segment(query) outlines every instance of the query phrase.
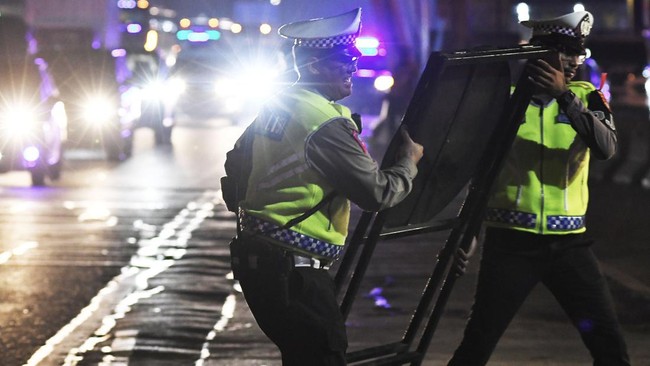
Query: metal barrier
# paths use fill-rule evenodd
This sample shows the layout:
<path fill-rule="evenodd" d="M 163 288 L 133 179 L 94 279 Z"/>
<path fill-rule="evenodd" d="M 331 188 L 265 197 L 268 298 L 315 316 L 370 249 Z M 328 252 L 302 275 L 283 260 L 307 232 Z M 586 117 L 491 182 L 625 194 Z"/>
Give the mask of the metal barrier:
<path fill-rule="evenodd" d="M 425 156 L 418 166 L 419 173 L 409 198 L 395 207 L 378 213 L 363 213 L 354 231 L 335 277 L 337 289 L 342 296 L 341 308 L 344 318 L 348 317 L 378 241 L 438 231 L 451 230 L 447 240 L 432 268 L 431 274 L 404 334 L 400 340 L 348 353 L 348 363 L 358 365 L 421 365 L 455 282 L 462 274 L 452 263 L 459 248 L 467 251 L 479 231 L 489 191 L 511 146 L 532 95 L 532 87 L 525 74 L 520 75 L 512 95 L 509 62 L 534 58 L 550 59 L 558 54 L 533 45 L 514 48 L 446 53 L 433 53 L 421 77 L 403 121 L 417 142 L 425 145 Z M 439 218 L 442 208 L 468 186 L 468 191 L 459 214 L 451 218 Z M 397 134 L 389 146 L 382 165 L 391 166 L 402 138 Z M 452 171 L 467 167 L 466 171 Z"/>

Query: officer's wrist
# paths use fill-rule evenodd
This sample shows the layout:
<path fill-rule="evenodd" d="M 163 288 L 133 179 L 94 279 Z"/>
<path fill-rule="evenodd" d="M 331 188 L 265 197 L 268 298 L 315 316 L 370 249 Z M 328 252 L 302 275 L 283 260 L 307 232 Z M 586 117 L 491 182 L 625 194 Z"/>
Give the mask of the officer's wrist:
<path fill-rule="evenodd" d="M 576 96 L 575 95 L 571 90 L 568 90 L 563 93 L 559 95 L 556 99 L 561 107 L 565 108 L 574 102 Z"/>

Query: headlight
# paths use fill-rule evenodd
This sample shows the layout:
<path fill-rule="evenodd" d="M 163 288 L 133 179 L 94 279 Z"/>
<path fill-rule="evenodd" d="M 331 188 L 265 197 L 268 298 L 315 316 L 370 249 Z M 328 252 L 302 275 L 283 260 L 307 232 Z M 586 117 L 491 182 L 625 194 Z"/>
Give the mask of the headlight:
<path fill-rule="evenodd" d="M 82 105 L 82 117 L 87 123 L 94 124 L 104 124 L 111 120 L 116 115 L 116 107 L 112 100 L 104 96 L 96 96 L 87 99 Z"/>
<path fill-rule="evenodd" d="M 173 78 L 166 81 L 159 80 L 150 82 L 142 88 L 142 100 L 148 100 L 174 101 L 185 91 L 186 85 L 185 81 L 179 78 Z"/>
<path fill-rule="evenodd" d="M 218 97 L 230 96 L 253 101 L 261 101 L 271 96 L 275 88 L 275 82 L 278 76 L 278 70 L 263 67 L 252 67 L 239 74 L 230 77 L 226 77 L 219 79 L 215 82 L 215 91 Z"/>
<path fill-rule="evenodd" d="M 23 135 L 31 132 L 38 121 L 39 114 L 36 108 L 30 105 L 21 103 L 11 105 L 7 105 L 1 113 L 0 116 L 0 125 L 4 133 L 11 135 Z"/>
<path fill-rule="evenodd" d="M 381 75 L 376 78 L 373 83 L 375 88 L 379 91 L 384 92 L 388 92 L 394 84 L 394 80 L 392 76 L 387 74 L 383 75 Z"/>

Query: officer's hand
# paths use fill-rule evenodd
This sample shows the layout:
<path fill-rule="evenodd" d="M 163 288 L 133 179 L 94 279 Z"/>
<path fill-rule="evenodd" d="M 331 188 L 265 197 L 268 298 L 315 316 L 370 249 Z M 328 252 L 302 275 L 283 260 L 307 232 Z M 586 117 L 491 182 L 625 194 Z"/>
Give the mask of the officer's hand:
<path fill-rule="evenodd" d="M 424 149 L 422 145 L 417 143 L 412 140 L 407 130 L 406 126 L 400 126 L 400 131 L 402 138 L 402 144 L 400 147 L 398 154 L 398 158 L 405 157 L 410 158 L 416 165 L 423 156 Z"/>
<path fill-rule="evenodd" d="M 558 97 L 568 90 L 566 83 L 566 77 L 563 70 L 558 70 L 545 61 L 540 59 L 536 60 L 533 60 L 527 63 L 526 67 L 529 75 L 528 77 L 531 82 L 540 89 L 549 95 L 555 98 Z"/>
<path fill-rule="evenodd" d="M 478 238 L 474 237 L 471 244 L 467 251 L 463 250 L 462 248 L 458 248 L 455 259 L 454 266 L 456 275 L 459 276 L 463 275 L 466 271 L 467 266 L 469 262 L 469 258 L 473 256 L 476 250 L 477 246 L 477 239 Z"/>

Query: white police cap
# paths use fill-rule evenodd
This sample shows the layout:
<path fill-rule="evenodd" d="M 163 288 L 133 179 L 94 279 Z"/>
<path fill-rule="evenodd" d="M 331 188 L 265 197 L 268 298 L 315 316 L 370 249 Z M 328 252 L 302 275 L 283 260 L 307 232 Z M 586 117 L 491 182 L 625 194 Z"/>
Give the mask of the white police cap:
<path fill-rule="evenodd" d="M 560 34 L 577 38 L 584 38 L 589 35 L 593 25 L 593 18 L 592 14 L 586 11 L 579 11 L 551 19 L 533 21 L 535 20 L 521 21 L 522 25 L 532 29 L 533 33 L 533 37 L 550 35 L 555 34 Z"/>
<path fill-rule="evenodd" d="M 325 49 L 333 48 L 339 46 L 347 47 L 353 45 L 360 32 L 361 22 L 361 7 L 345 13 L 335 16 L 301 21 L 285 24 L 278 29 L 279 35 L 289 39 L 293 39 L 295 46 Z"/>

